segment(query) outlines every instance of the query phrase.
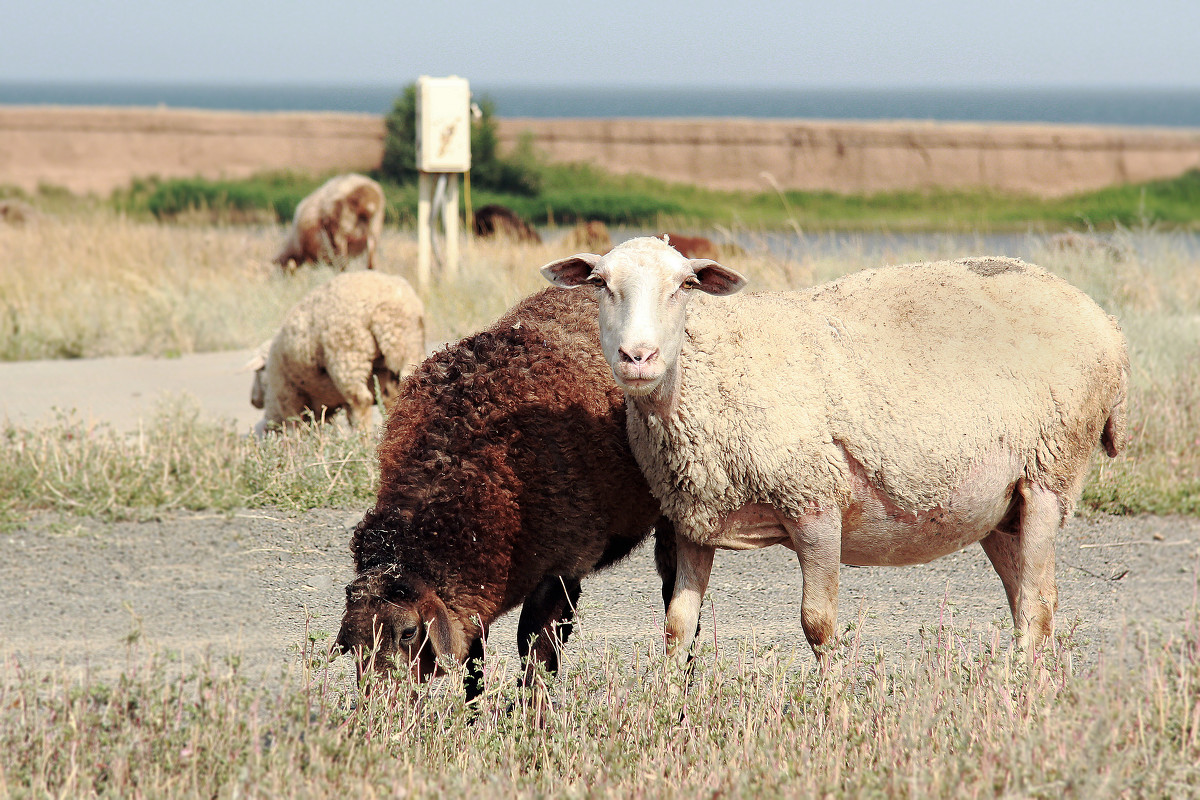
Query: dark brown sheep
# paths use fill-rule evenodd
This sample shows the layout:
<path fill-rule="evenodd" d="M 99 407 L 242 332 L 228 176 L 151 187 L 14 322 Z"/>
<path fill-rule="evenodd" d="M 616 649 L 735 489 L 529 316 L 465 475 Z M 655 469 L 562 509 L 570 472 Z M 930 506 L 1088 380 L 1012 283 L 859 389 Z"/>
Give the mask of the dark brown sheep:
<path fill-rule="evenodd" d="M 659 524 L 656 560 L 664 582 L 664 602 L 670 598 L 675 578 L 674 537 L 632 456 L 626 439 L 624 399 L 601 352 L 595 298 L 552 288 L 521 301 L 490 328 L 433 354 L 401 388 L 379 446 L 380 482 L 376 504 L 357 527 L 351 543 L 357 576 L 349 585 L 337 648 L 358 652 L 359 673 L 406 664 L 418 681 L 437 674 L 439 656 L 470 664 L 465 683 L 469 700 L 482 691 L 483 634 L 495 619 L 524 602 L 518 626 L 518 649 L 528 665 L 542 662 L 551 673 L 558 669 L 557 649 L 569 634 L 583 576 L 621 560 Z"/>
<path fill-rule="evenodd" d="M 520 242 L 533 243 L 541 243 L 541 238 L 537 231 L 511 209 L 497 204 L 490 204 L 482 207 L 474 213 L 473 230 L 476 236 L 482 238 L 494 237 L 507 238 Z"/>

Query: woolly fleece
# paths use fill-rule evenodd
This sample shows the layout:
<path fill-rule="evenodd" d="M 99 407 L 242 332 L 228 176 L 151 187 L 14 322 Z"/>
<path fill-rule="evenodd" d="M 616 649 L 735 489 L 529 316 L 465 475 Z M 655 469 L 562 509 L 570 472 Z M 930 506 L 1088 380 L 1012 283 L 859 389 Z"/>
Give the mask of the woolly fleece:
<path fill-rule="evenodd" d="M 632 448 L 665 512 L 681 532 L 705 544 L 726 515 L 748 504 L 769 504 L 793 519 L 808 511 L 847 506 L 857 461 L 868 480 L 903 512 L 938 509 L 985 458 L 1012 454 L 1020 474 L 1058 494 L 1064 518 L 1074 507 L 1092 448 L 1102 438 L 1111 456 L 1123 446 L 1128 358 L 1119 325 L 1082 292 L 1038 267 L 1012 259 L 988 258 L 896 266 L 860 272 L 806 291 L 693 297 L 688 311 L 677 412 L 661 419 L 643 397 L 636 400 L 628 419 Z"/>
<path fill-rule="evenodd" d="M 331 178 L 303 199 L 297 206 L 289 232 L 273 261 L 285 270 L 308 262 L 337 261 L 344 269 L 346 259 L 367 253 L 367 269 L 373 269 L 375 253 L 382 232 L 385 210 L 385 197 L 381 185 L 364 175 L 349 173 Z"/>
<path fill-rule="evenodd" d="M 406 374 L 424 356 L 424 310 L 421 300 L 404 278 L 372 272 L 360 271 L 338 275 L 309 293 L 290 309 L 272 342 L 266 363 L 263 424 L 276 425 L 310 410 L 320 415 L 322 407 L 332 411 L 346 406 L 352 424 L 366 425 L 374 399 L 372 374 L 381 374 L 381 386 L 387 395 L 394 390 L 397 378 Z"/>
<path fill-rule="evenodd" d="M 491 327 L 433 354 L 403 385 L 379 447 L 380 484 L 376 503 L 357 527 L 351 545 L 358 579 L 350 586 L 344 628 L 355 623 L 358 607 L 375 602 L 393 605 L 419 595 L 422 585 L 434 590 L 467 645 L 498 616 L 523 603 L 547 577 L 577 579 L 620 560 L 651 533 L 660 511 L 631 453 L 625 433 L 625 402 L 600 351 L 596 301 L 587 294 L 549 288 L 520 302 Z M 674 582 L 673 530 L 657 553 L 666 580 Z M 542 619 L 533 619 L 532 630 L 541 630 Z M 387 581 L 372 581 L 372 574 L 385 574 Z"/>

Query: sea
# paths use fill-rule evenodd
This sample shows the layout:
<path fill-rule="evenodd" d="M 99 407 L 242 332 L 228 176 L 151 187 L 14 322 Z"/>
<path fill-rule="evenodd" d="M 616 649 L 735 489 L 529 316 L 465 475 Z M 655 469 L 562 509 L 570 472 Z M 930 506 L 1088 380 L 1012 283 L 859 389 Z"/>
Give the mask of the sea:
<path fill-rule="evenodd" d="M 663 87 L 656 88 L 503 86 L 478 83 L 472 85 L 475 96 L 491 99 L 498 117 L 583 118 L 693 117 L 1020 122 L 1200 128 L 1200 88 L 1076 88 L 1016 89 L 992 88 L 927 88 L 893 89 Z M 128 106 L 265 111 L 332 111 L 384 114 L 391 108 L 403 85 L 309 85 L 64 82 L 0 82 L 0 104 Z"/>

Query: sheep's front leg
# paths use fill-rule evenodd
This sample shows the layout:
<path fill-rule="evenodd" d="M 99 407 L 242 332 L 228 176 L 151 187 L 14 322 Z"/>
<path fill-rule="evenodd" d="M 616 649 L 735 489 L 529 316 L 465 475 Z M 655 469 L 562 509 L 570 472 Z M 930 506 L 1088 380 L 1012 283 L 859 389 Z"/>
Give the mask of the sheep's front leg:
<path fill-rule="evenodd" d="M 550 675 L 556 674 L 559 666 L 559 652 L 573 630 L 573 621 L 581 591 L 580 580 L 570 577 L 546 576 L 524 601 L 518 624 L 518 650 L 525 667 L 521 685 L 532 685 L 537 663 L 543 664 Z"/>
<path fill-rule="evenodd" d="M 683 535 L 676 535 L 676 579 L 666 618 L 666 652 L 681 664 L 685 664 L 698 627 L 702 602 L 709 580 L 715 552 L 714 548 L 697 544 Z"/>
<path fill-rule="evenodd" d="M 801 624 L 810 645 L 822 665 L 827 664 L 830 650 L 835 642 L 836 632 L 841 551 L 841 521 L 840 510 L 812 512 L 786 525 L 802 571 L 802 591 Z"/>
<path fill-rule="evenodd" d="M 377 245 L 377 237 L 373 236 L 369 236 L 367 243 L 367 250 L 366 269 L 371 270 L 375 268 L 375 256 Z"/>

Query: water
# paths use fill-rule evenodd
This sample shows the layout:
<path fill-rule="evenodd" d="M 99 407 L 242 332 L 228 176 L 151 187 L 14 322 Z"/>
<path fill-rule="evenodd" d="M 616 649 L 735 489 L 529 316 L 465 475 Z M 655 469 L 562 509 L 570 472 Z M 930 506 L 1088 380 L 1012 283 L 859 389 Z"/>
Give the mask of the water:
<path fill-rule="evenodd" d="M 1200 128 L 1200 89 L 779 89 L 679 88 L 645 89 L 589 87 L 506 87 L 475 83 L 476 95 L 492 98 L 499 116 L 544 118 L 693 117 L 800 118 L 873 120 L 894 119 L 1066 123 Z M 390 109 L 402 85 L 229 85 L 122 83 L 0 83 L 0 104 L 142 106 L 261 111 L 334 111 L 384 114 Z"/>

